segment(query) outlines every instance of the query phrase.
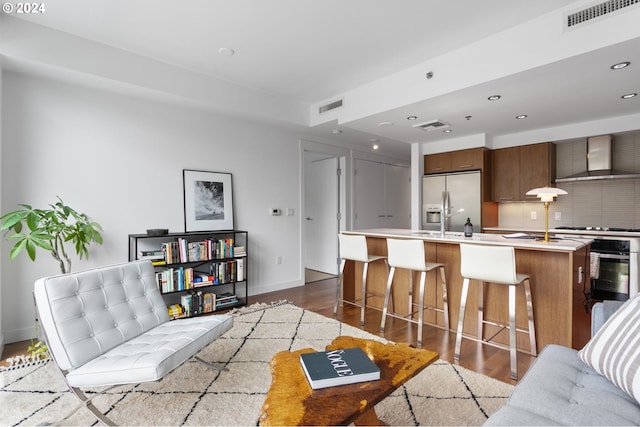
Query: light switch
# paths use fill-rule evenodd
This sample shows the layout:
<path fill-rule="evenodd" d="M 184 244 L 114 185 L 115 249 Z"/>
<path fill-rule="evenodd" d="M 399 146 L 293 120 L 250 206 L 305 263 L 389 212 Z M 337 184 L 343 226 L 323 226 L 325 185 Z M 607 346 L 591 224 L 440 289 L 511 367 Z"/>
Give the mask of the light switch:
<path fill-rule="evenodd" d="M 562 213 L 560 212 L 555 212 L 555 219 L 556 221 L 560 221 L 562 218 Z"/>
<path fill-rule="evenodd" d="M 531 220 L 535 220 L 537 219 L 537 215 L 536 211 L 532 211 L 531 210 L 530 215 Z"/>

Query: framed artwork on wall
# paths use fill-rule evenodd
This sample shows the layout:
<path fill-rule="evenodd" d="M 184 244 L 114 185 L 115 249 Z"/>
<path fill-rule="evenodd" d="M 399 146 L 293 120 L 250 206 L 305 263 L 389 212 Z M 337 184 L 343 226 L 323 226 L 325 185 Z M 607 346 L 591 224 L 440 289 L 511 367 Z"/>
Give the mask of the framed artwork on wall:
<path fill-rule="evenodd" d="M 233 213 L 233 200 L 232 177 L 231 173 L 224 173 L 183 169 L 183 178 L 185 232 L 192 232 L 222 230 L 230 230 L 234 228 Z"/>

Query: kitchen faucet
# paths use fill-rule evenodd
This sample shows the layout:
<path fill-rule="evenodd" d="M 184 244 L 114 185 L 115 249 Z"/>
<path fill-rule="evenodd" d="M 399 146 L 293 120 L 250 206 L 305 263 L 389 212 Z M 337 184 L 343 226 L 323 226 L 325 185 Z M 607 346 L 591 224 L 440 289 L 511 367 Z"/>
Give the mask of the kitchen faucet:
<path fill-rule="evenodd" d="M 451 217 L 459 214 L 464 212 L 464 208 L 460 208 L 454 212 L 448 213 L 450 212 L 449 201 L 449 193 L 445 190 L 442 194 L 440 221 L 440 231 L 441 237 L 444 237 L 446 232 L 447 219 Z"/>

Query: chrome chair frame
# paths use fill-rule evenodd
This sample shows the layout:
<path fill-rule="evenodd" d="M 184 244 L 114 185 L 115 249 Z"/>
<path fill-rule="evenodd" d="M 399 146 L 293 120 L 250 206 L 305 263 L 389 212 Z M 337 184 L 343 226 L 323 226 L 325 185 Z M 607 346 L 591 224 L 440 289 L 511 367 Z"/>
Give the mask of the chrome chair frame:
<path fill-rule="evenodd" d="M 537 356 L 533 307 L 529 276 L 525 274 L 517 274 L 515 266 L 515 251 L 513 247 L 502 247 L 468 244 L 461 244 L 461 271 L 463 278 L 459 316 L 456 332 L 456 340 L 454 354 L 454 360 L 459 361 L 463 334 L 464 320 L 470 280 L 478 280 L 478 288 L 477 338 L 465 337 L 489 345 L 508 350 L 510 354 L 510 377 L 517 380 L 517 332 L 529 334 L 530 355 Z M 508 296 L 508 325 L 490 321 L 484 319 L 484 286 L 485 282 L 509 285 Z M 519 284 L 524 284 L 524 289 L 528 321 L 528 329 L 516 328 L 516 289 Z M 491 342 L 505 328 L 509 330 L 509 346 Z M 500 327 L 491 337 L 484 339 L 483 334 L 484 324 Z M 492 263 L 503 271 L 492 270 Z M 471 257 L 475 258 L 470 262 Z"/>

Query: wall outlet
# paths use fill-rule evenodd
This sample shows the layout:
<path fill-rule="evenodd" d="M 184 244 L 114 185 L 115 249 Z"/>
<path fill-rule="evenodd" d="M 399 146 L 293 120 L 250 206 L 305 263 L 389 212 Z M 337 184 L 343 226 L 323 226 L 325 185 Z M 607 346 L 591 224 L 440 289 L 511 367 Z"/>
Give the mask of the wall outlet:
<path fill-rule="evenodd" d="M 278 216 L 281 215 L 281 210 L 278 208 L 270 208 L 269 212 L 274 216 Z"/>
<path fill-rule="evenodd" d="M 276 265 L 278 265 L 282 264 L 282 257 L 280 256 L 276 256 L 276 260 L 275 261 Z"/>
<path fill-rule="evenodd" d="M 554 216 L 556 221 L 560 221 L 562 218 L 562 213 L 560 212 L 555 212 L 555 216 Z"/>
<path fill-rule="evenodd" d="M 536 211 L 531 211 L 530 214 L 530 218 L 531 220 L 535 220 L 537 219 L 537 215 Z"/>

